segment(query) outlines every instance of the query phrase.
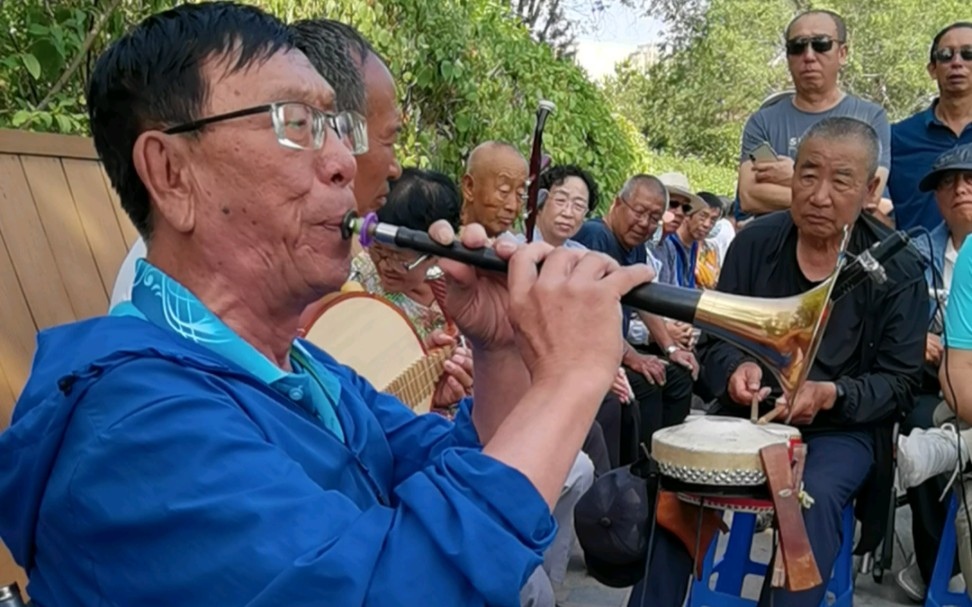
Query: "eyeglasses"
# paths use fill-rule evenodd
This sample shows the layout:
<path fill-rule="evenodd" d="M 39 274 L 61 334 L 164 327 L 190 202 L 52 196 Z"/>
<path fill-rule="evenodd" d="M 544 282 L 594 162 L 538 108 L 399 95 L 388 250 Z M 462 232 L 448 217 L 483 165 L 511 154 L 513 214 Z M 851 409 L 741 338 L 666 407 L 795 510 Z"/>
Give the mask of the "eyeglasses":
<path fill-rule="evenodd" d="M 972 46 L 964 46 L 958 49 L 946 47 L 936 49 L 933 54 L 933 58 L 936 63 L 948 63 L 952 61 L 956 53 L 958 53 L 962 60 L 972 62 Z"/>
<path fill-rule="evenodd" d="M 397 264 L 407 272 L 412 271 L 429 258 L 429 254 L 423 254 L 413 259 L 407 254 L 397 250 L 384 248 L 380 245 L 372 244 L 369 250 L 373 257 L 375 265 L 385 263 L 390 264 Z"/>
<path fill-rule="evenodd" d="M 639 210 L 635 208 L 627 201 L 623 198 L 619 196 L 618 199 L 631 213 L 636 222 L 641 222 L 647 220 L 651 223 L 657 223 L 661 221 L 662 214 L 657 212 L 653 213 L 647 210 Z"/>
<path fill-rule="evenodd" d="M 568 210 L 574 215 L 585 215 L 589 209 L 587 202 L 572 201 L 566 194 L 560 193 L 559 192 L 549 199 L 549 203 L 551 206 L 559 211 Z"/>
<path fill-rule="evenodd" d="M 972 171 L 966 170 L 955 170 L 953 171 L 948 171 L 941 177 L 936 185 L 936 190 L 950 189 L 955 187 L 956 183 L 960 181 L 967 185 L 972 186 Z"/>
<path fill-rule="evenodd" d="M 692 208 L 690 204 L 681 203 L 676 200 L 670 200 L 669 209 L 675 209 L 680 207 L 683 213 L 688 214 L 691 212 Z"/>
<path fill-rule="evenodd" d="M 329 113 L 300 102 L 279 102 L 239 110 L 205 118 L 169 128 L 162 132 L 169 134 L 175 134 L 196 131 L 208 125 L 233 119 L 269 112 L 275 134 L 280 145 L 288 148 L 302 150 L 318 150 L 324 145 L 328 127 L 346 144 L 354 155 L 360 155 L 368 151 L 367 128 L 365 118 L 354 112 Z"/>
<path fill-rule="evenodd" d="M 828 53 L 833 47 L 835 42 L 842 45 L 843 41 L 836 41 L 829 36 L 825 36 L 801 37 L 786 41 L 786 51 L 788 55 L 797 56 L 804 54 L 809 46 L 815 53 Z"/>

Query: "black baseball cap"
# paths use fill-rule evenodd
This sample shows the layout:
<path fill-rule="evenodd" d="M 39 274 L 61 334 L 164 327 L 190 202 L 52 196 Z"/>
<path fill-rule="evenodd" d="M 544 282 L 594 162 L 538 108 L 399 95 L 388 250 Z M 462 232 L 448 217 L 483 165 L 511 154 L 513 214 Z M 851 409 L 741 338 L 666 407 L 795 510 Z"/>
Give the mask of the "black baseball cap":
<path fill-rule="evenodd" d="M 599 477 L 576 505 L 574 513 L 576 535 L 583 550 L 588 573 L 601 583 L 611 587 L 622 588 L 631 586 L 643 577 L 647 552 L 649 525 L 649 507 L 646 480 L 632 472 L 628 465 L 611 471 Z"/>
<path fill-rule="evenodd" d="M 921 181 L 919 185 L 920 191 L 925 192 L 935 190 L 939 182 L 946 172 L 953 171 L 972 171 L 972 144 L 965 144 L 954 148 L 944 153 L 936 159 L 931 170 Z"/>

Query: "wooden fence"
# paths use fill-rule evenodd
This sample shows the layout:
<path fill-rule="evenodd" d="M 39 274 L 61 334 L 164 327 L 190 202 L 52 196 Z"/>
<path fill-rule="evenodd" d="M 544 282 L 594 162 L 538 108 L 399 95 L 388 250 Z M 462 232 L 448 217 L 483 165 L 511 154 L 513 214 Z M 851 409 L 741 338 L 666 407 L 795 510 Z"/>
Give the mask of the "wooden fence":
<path fill-rule="evenodd" d="M 106 313 L 115 276 L 137 233 L 124 214 L 89 138 L 0 130 L 0 432 L 8 426 L 15 401 L 28 378 L 37 330 Z M 16 578 L 25 587 L 24 574 L 15 567 L 7 551 L 0 544 L 0 586 Z"/>

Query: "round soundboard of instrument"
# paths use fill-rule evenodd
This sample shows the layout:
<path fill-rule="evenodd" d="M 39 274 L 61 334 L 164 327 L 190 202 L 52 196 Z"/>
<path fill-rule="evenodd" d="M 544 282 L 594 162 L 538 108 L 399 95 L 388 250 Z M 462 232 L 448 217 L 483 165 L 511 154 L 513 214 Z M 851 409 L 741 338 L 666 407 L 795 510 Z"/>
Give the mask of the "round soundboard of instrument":
<path fill-rule="evenodd" d="M 800 432 L 795 428 L 780 424 L 757 425 L 746 419 L 722 416 L 700 416 L 689 420 L 682 424 L 656 431 L 652 439 L 652 454 L 662 475 L 696 487 L 738 487 L 763 486 L 767 481 L 760 458 L 760 449 L 775 444 L 789 445 L 794 441 L 800 441 Z"/>

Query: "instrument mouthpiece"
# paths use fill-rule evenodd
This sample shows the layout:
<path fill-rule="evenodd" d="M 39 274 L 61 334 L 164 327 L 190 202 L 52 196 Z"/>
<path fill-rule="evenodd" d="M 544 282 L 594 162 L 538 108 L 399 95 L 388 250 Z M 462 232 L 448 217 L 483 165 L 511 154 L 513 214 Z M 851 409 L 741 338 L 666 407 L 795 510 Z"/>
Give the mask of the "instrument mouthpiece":
<path fill-rule="evenodd" d="M 548 100 L 541 100 L 539 103 L 538 109 L 542 111 L 546 111 L 547 112 L 552 113 L 556 111 L 556 105 L 552 102 Z"/>
<path fill-rule="evenodd" d="M 360 221 L 355 210 L 350 210 L 343 216 L 340 232 L 343 239 L 346 240 L 351 239 L 353 235 L 357 233 L 360 228 Z"/>

